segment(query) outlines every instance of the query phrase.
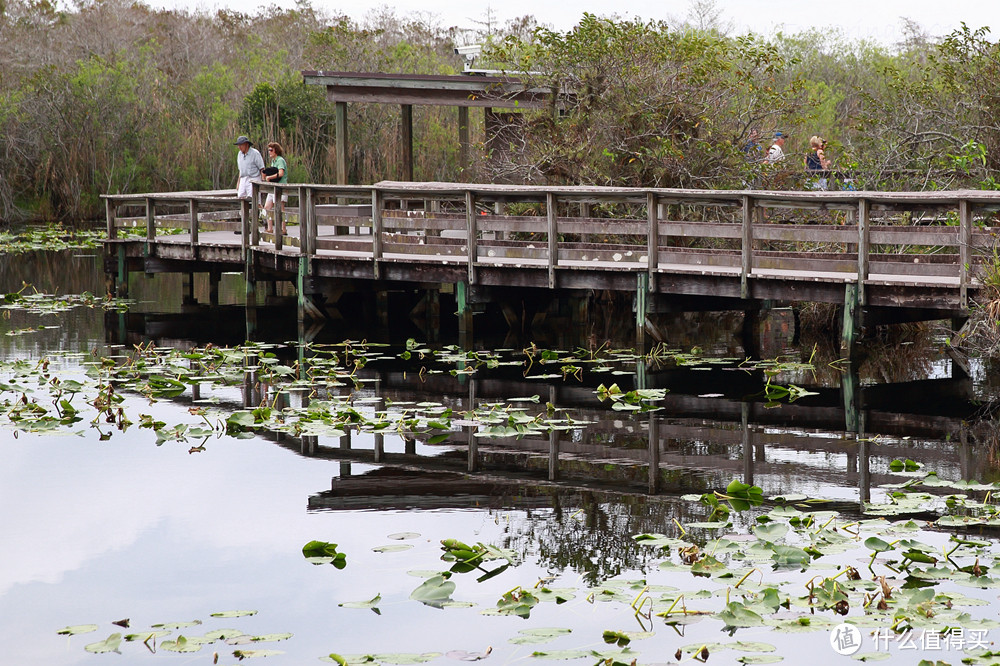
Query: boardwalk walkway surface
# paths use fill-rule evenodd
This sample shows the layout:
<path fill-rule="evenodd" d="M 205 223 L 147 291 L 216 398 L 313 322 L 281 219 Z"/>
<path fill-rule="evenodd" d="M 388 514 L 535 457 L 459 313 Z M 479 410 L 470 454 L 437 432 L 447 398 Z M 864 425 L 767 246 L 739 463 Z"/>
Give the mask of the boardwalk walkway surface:
<path fill-rule="evenodd" d="M 263 234 L 256 224 L 258 206 L 235 198 L 232 191 L 107 195 L 108 273 L 122 286 L 130 271 L 244 272 L 249 280 L 289 280 L 298 286 L 301 300 L 335 284 L 337 289 L 455 288 L 462 303 L 499 298 L 503 289 L 536 289 L 565 292 L 608 290 L 635 294 L 638 320 L 667 301 L 685 301 L 693 309 L 750 309 L 763 302 L 827 302 L 845 306 L 845 338 L 860 325 L 862 312 L 869 322 L 923 318 L 961 318 L 995 266 L 995 233 L 991 226 L 1000 205 L 1000 193 L 968 190 L 941 192 L 792 192 L 517 186 L 484 184 L 383 182 L 370 186 L 258 185 L 258 193 L 278 190 L 290 196 L 290 205 L 275 222 L 288 224 L 287 235 Z M 142 236 L 121 237 L 121 227 L 144 227 Z M 312 311 L 304 302 L 303 317 Z"/>

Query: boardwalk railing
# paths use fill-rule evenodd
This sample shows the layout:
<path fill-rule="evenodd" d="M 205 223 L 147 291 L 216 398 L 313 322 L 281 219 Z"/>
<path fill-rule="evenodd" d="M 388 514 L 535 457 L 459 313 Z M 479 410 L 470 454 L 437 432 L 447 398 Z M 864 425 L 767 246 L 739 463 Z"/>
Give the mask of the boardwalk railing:
<path fill-rule="evenodd" d="M 852 299 L 859 305 L 964 311 L 985 275 L 997 269 L 993 220 L 1000 207 L 1000 192 L 962 190 L 941 192 L 798 192 L 518 186 L 486 184 L 383 182 L 368 186 L 255 184 L 255 203 L 266 193 L 290 196 L 285 209 L 273 211 L 276 230 L 289 223 L 289 234 L 264 235 L 257 223 L 260 206 L 216 192 L 106 196 L 109 239 L 115 239 L 117 228 L 145 220 L 147 242 L 156 241 L 177 260 L 187 256 L 169 245 L 241 247 L 240 262 L 255 253 L 304 257 L 304 271 L 355 278 L 572 289 L 619 289 L 743 299 L 822 300 Z M 175 237 L 159 237 L 159 225 L 179 226 L 190 233 Z M 217 235 L 209 242 L 203 231 L 210 226 L 243 232 Z M 129 207 L 143 214 L 127 218 Z"/>

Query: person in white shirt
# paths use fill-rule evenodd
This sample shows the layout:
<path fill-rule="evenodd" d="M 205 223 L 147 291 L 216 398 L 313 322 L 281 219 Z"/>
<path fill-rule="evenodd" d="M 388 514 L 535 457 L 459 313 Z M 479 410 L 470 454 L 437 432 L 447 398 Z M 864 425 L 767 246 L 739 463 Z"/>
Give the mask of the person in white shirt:
<path fill-rule="evenodd" d="M 249 199 L 252 195 L 251 181 L 261 179 L 261 171 L 265 166 L 264 161 L 259 151 L 252 147 L 250 140 L 245 136 L 240 136 L 233 144 L 238 146 L 237 163 L 239 174 L 239 178 L 237 190 L 237 197 L 243 199 Z"/>
<path fill-rule="evenodd" d="M 786 136 L 780 131 L 775 133 L 773 142 L 767 153 L 765 158 L 767 162 L 773 164 L 781 161 L 785 159 L 785 155 L 782 148 L 785 142 Z"/>

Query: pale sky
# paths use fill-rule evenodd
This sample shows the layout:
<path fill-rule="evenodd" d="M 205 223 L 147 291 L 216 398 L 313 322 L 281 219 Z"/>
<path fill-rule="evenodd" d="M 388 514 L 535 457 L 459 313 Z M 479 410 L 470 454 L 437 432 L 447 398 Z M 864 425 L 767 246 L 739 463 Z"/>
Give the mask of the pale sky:
<path fill-rule="evenodd" d="M 736 34 L 752 31 L 763 34 L 776 30 L 793 33 L 824 26 L 839 27 L 851 38 L 867 37 L 892 45 L 901 38 L 902 17 L 917 22 L 931 36 L 945 35 L 964 22 L 973 28 L 988 26 L 994 29 L 991 36 L 995 40 L 1000 33 L 1000 3 L 993 0 L 840 0 L 833 2 L 817 3 L 787 0 L 715 0 L 715 7 L 721 11 L 721 19 L 731 24 Z M 544 2 L 532 0 L 395 0 L 390 3 L 383 0 L 312 0 L 313 7 L 335 14 L 345 14 L 360 21 L 371 11 L 387 7 L 404 16 L 417 15 L 434 19 L 442 27 L 476 28 L 492 13 L 493 21 L 502 24 L 511 19 L 531 14 L 542 23 L 562 31 L 570 29 L 584 12 L 600 15 L 618 14 L 630 18 L 669 20 L 688 17 L 692 4 L 691 0 L 631 0 L 616 3 L 605 0 L 551 0 Z M 148 0 L 152 6 L 203 10 L 224 7 L 251 13 L 260 7 L 275 4 L 291 7 L 293 3 L 270 0 Z"/>

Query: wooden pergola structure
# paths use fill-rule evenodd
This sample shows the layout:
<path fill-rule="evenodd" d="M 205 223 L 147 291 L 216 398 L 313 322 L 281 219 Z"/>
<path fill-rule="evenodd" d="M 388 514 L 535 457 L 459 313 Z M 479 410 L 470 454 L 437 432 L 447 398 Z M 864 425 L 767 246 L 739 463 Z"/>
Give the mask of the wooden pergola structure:
<path fill-rule="evenodd" d="M 347 184 L 348 154 L 347 103 L 399 104 L 401 114 L 400 135 L 402 150 L 403 180 L 413 181 L 413 133 L 412 110 L 414 105 L 452 106 L 458 109 L 458 137 L 460 149 L 460 163 L 463 169 L 469 167 L 469 107 L 482 107 L 488 115 L 495 108 L 525 109 L 543 107 L 552 103 L 552 92 L 546 89 L 529 88 L 518 79 L 474 73 L 459 75 L 427 75 L 348 72 L 302 71 L 304 83 L 326 86 L 328 99 L 335 103 L 336 157 L 337 184 Z"/>

